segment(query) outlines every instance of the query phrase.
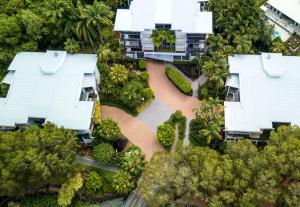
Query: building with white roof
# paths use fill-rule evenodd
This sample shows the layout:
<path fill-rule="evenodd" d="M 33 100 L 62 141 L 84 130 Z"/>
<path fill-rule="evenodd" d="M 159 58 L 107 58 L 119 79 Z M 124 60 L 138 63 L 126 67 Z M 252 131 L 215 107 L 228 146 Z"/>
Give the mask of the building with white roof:
<path fill-rule="evenodd" d="M 35 124 L 40 124 L 49 121 L 59 126 L 78 131 L 80 133 L 89 133 L 91 128 L 91 122 L 94 110 L 94 101 L 98 98 L 97 91 L 97 84 L 99 81 L 99 73 L 96 66 L 97 56 L 93 54 L 68 54 L 64 51 L 48 51 L 46 52 L 22 52 L 17 54 L 8 68 L 8 72 L 2 82 L 9 85 L 9 89 L 7 93 L 6 97 L 0 97 L 0 129 L 11 129 L 20 126 Z"/>
<path fill-rule="evenodd" d="M 126 47 L 126 54 L 131 57 L 138 58 L 147 58 L 160 59 L 169 61 L 173 61 L 173 59 L 182 60 L 180 59 L 190 60 L 195 53 L 203 52 L 207 36 L 213 32 L 212 21 L 212 13 L 204 10 L 206 0 L 195 0 L 132 0 L 128 9 L 118 9 L 116 17 L 114 30 L 121 33 L 121 41 Z M 176 42 L 174 46 L 164 45 L 164 49 L 160 50 L 153 45 L 151 36 L 154 30 L 158 30 L 161 29 L 165 29 L 170 31 L 176 35 Z M 170 50 L 166 51 L 167 46 Z"/>
<path fill-rule="evenodd" d="M 300 36 L 300 0 L 268 0 L 261 8 L 265 11 L 267 18 L 268 16 L 269 21 L 274 27 L 274 32 L 273 36 L 276 37 L 281 37 L 282 40 L 285 41 L 294 33 L 296 33 Z"/>
<path fill-rule="evenodd" d="M 300 57 L 294 56 L 282 56 L 282 54 L 270 53 L 263 53 L 260 55 L 236 55 L 229 57 L 230 71 L 231 75 L 226 82 L 226 90 L 227 88 L 226 100 L 224 104 L 225 108 L 225 125 L 226 139 L 233 139 L 240 137 L 259 138 L 261 133 L 265 130 L 271 130 L 282 124 L 300 125 L 300 109 L 299 105 L 300 101 Z"/>

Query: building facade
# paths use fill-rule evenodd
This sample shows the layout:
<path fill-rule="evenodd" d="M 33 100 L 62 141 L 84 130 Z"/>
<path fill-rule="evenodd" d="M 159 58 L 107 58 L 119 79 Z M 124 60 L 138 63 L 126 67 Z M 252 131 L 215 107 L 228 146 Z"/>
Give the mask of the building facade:
<path fill-rule="evenodd" d="M 261 9 L 263 9 L 265 13 L 268 18 L 269 22 L 274 28 L 273 37 L 279 37 L 284 41 L 286 41 L 291 35 L 295 33 L 300 36 L 300 1 L 298 0 L 268 0 L 262 7 L 261 5 Z"/>
<path fill-rule="evenodd" d="M 46 52 L 22 52 L 17 54 L 8 68 L 8 73 L 2 81 L 2 84 L 8 85 L 8 91 L 5 97 L 0 97 L 0 129 L 4 130 L 8 130 L 36 124 L 41 125 L 48 121 L 65 128 L 74 130 L 81 134 L 90 134 L 93 128 L 92 119 L 95 108 L 95 101 L 99 98 L 97 90 L 100 78 L 100 75 L 96 66 L 97 60 L 97 55 L 79 54 L 68 54 L 64 51 L 48 51 Z"/>
<path fill-rule="evenodd" d="M 181 1 L 183 0 L 132 0 L 130 3 L 129 9 L 118 9 L 115 24 L 114 30 L 120 33 L 120 42 L 125 46 L 126 56 L 136 58 L 147 58 L 163 60 L 171 62 L 175 60 L 191 60 L 198 53 L 203 53 L 205 49 L 205 45 L 208 35 L 212 33 L 212 13 L 204 10 L 205 1 L 191 0 Z M 154 33 L 160 30 L 165 30 L 172 34 L 175 38 L 172 44 L 162 41 L 159 47 L 155 46 L 152 38 Z"/>
<path fill-rule="evenodd" d="M 235 55 L 228 58 L 231 74 L 226 83 L 226 99 L 224 103 L 225 121 L 225 140 L 234 140 L 242 138 L 248 138 L 255 142 L 260 141 L 261 135 L 265 132 L 275 129 L 281 125 L 296 125 L 300 126 L 300 110 L 299 106 L 300 96 L 300 57 L 294 56 L 282 56 L 282 54 L 270 53 L 263 53 L 260 55 Z"/>

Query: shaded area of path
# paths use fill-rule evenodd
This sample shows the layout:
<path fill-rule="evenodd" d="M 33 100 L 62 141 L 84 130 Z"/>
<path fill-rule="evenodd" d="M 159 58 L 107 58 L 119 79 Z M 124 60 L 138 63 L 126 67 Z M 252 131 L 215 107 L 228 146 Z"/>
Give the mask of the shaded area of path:
<path fill-rule="evenodd" d="M 187 118 L 195 118 L 195 112 L 192 110 L 198 108 L 199 104 L 199 100 L 195 97 L 187 96 L 179 91 L 170 81 L 167 77 L 165 73 L 165 66 L 163 63 L 154 61 L 147 61 L 147 70 L 149 74 L 149 82 L 150 86 L 154 93 L 156 98 L 167 106 L 173 112 L 180 109 Z"/>
<path fill-rule="evenodd" d="M 141 149 L 145 154 L 147 160 L 151 160 L 150 159 L 154 153 L 163 150 L 163 148 L 155 139 L 155 133 L 153 132 L 152 131 L 150 127 L 136 117 L 134 117 L 123 111 L 117 108 L 108 106 L 102 106 L 101 109 L 101 114 L 102 118 L 111 118 L 116 121 L 121 129 L 122 133 L 135 145 L 139 146 Z"/>
<path fill-rule="evenodd" d="M 96 167 L 96 168 L 105 170 L 107 171 L 116 172 L 120 171 L 118 170 L 120 169 L 114 166 L 110 166 L 102 165 L 98 163 L 94 160 L 89 158 L 80 156 L 76 156 L 76 160 L 79 164 L 92 167 Z"/>

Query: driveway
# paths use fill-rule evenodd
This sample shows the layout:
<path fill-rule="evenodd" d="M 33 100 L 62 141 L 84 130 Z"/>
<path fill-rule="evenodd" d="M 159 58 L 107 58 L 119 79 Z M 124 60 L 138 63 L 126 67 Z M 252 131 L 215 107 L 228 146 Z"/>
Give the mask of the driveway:
<path fill-rule="evenodd" d="M 147 70 L 149 74 L 149 82 L 150 86 L 154 93 L 156 98 L 163 103 L 174 112 L 177 110 L 181 110 L 186 117 L 191 119 L 195 117 L 195 112 L 193 112 L 193 109 L 197 109 L 199 106 L 199 101 L 196 97 L 187 96 L 180 92 L 170 81 L 167 77 L 165 73 L 165 66 L 163 63 L 154 61 L 147 61 Z"/>
<path fill-rule="evenodd" d="M 101 117 L 104 118 L 111 118 L 116 121 L 121 129 L 123 134 L 135 145 L 139 146 L 141 149 L 145 154 L 147 160 L 151 160 L 150 159 L 154 153 L 163 150 L 162 146 L 155 140 L 155 135 L 150 128 L 146 124 L 136 117 L 134 117 L 125 112 L 124 111 L 114 107 L 105 106 L 101 106 Z"/>

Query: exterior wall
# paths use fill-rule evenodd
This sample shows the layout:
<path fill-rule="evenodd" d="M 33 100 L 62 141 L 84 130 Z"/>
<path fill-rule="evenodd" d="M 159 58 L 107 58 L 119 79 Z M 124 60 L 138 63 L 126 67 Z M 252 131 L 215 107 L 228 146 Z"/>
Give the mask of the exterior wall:
<path fill-rule="evenodd" d="M 195 54 L 199 53 L 203 53 L 205 50 L 205 45 L 208 34 L 187 34 L 180 31 L 175 31 L 176 39 L 175 47 L 173 52 L 166 52 L 156 51 L 151 38 L 152 30 L 145 30 L 139 33 L 137 32 L 121 32 L 120 39 L 121 44 L 125 45 L 126 51 L 126 56 L 138 59 L 141 58 L 149 58 L 163 60 L 172 62 L 174 60 L 190 60 L 194 58 Z"/>
<path fill-rule="evenodd" d="M 278 10 L 270 5 L 271 4 L 266 3 L 265 6 L 265 7 L 269 9 L 265 12 L 267 17 L 272 21 L 279 25 L 279 26 L 283 28 L 292 34 L 294 32 L 300 35 L 300 22 L 297 22 L 292 19 L 289 18 L 289 17 L 282 13 Z"/>

